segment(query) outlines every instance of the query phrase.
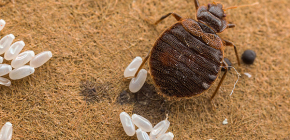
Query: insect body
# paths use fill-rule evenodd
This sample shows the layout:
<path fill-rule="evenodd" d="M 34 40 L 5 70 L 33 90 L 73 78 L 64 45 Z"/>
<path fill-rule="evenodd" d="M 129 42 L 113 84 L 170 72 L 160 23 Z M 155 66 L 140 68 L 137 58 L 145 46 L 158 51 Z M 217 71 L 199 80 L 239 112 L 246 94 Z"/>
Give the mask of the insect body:
<path fill-rule="evenodd" d="M 213 99 L 226 75 L 227 71 L 227 65 L 224 61 L 224 50 L 227 45 L 234 47 L 238 63 L 240 64 L 236 48 L 231 42 L 222 39 L 215 33 L 219 33 L 228 28 L 236 27 L 234 24 L 228 24 L 225 18 L 226 16 L 223 9 L 223 5 L 214 3 L 204 6 L 199 6 L 198 0 L 195 0 L 195 4 L 197 11 L 197 21 L 192 19 L 184 18 L 175 13 L 170 13 L 160 18 L 156 23 L 157 24 L 170 15 L 174 16 L 177 22 L 169 28 L 164 31 L 156 41 L 148 56 L 144 60 L 139 69 L 143 66 L 147 59 L 149 59 L 150 74 L 155 84 L 164 95 L 171 97 L 190 97 L 199 95 L 208 89 L 213 84 L 222 68 L 220 67 L 225 67 L 225 72 L 214 93 L 211 98 Z"/>

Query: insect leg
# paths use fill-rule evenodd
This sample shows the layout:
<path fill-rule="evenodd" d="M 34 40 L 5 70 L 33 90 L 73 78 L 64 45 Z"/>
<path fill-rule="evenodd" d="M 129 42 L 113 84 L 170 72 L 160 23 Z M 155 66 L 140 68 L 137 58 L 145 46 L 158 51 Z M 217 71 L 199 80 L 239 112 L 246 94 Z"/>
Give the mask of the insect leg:
<path fill-rule="evenodd" d="M 231 23 L 227 24 L 227 28 L 234 28 L 235 26 L 235 24 L 229 24 Z"/>
<path fill-rule="evenodd" d="M 211 95 L 210 101 L 212 101 L 212 100 L 215 96 L 219 89 L 222 83 L 225 78 L 228 71 L 228 66 L 224 61 L 223 64 L 225 67 L 225 71 L 216 89 L 212 96 Z"/>
<path fill-rule="evenodd" d="M 197 11 L 199 7 L 199 3 L 198 0 L 195 0 L 195 4 L 196 10 Z"/>
<path fill-rule="evenodd" d="M 181 20 L 183 18 L 181 16 L 175 13 L 169 13 L 165 15 L 160 18 L 159 20 L 155 22 L 155 26 L 156 25 L 160 22 L 166 18 L 171 15 L 174 16 L 177 21 Z"/>
<path fill-rule="evenodd" d="M 235 51 L 236 56 L 238 63 L 239 67 L 240 66 L 240 62 L 239 58 L 236 47 L 233 43 L 227 40 L 223 40 L 224 44 L 224 45 L 229 46 L 233 46 Z"/>
<path fill-rule="evenodd" d="M 145 64 L 149 57 L 150 52 L 149 52 L 142 62 L 140 66 L 136 72 L 134 76 L 135 78 L 137 76 L 139 72 Z"/>

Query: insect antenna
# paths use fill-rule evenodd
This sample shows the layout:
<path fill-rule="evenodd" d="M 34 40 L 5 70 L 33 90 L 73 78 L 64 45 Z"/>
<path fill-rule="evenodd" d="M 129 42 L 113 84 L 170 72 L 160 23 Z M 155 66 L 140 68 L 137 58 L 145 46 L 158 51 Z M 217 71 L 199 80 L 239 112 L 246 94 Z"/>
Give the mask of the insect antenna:
<path fill-rule="evenodd" d="M 259 4 L 259 2 L 257 2 L 250 4 L 246 5 L 234 6 L 233 6 L 223 9 L 225 11 L 230 9 L 234 9 L 240 7 L 246 7 L 253 6 Z"/>

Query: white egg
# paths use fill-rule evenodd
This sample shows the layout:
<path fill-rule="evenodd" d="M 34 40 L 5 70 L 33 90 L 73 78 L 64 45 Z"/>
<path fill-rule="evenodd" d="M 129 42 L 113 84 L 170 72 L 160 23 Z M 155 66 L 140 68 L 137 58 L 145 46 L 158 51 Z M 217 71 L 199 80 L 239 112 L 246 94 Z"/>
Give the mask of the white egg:
<path fill-rule="evenodd" d="M 151 132 L 150 133 L 150 139 L 152 140 L 156 140 L 156 137 L 159 136 L 160 136 L 166 132 L 170 125 L 170 122 L 168 120 L 164 120 L 155 125 Z"/>
<path fill-rule="evenodd" d="M 0 64 L 0 76 L 6 75 L 7 74 L 12 71 L 12 67 L 10 65 L 6 64 Z"/>
<path fill-rule="evenodd" d="M 125 132 L 128 136 L 133 136 L 135 133 L 135 126 L 132 121 L 131 117 L 125 112 L 121 112 L 123 113 L 120 113 L 120 119 Z"/>
<path fill-rule="evenodd" d="M 11 81 L 8 79 L 1 77 L 0 78 L 0 84 L 6 86 L 10 86 L 11 85 Z"/>
<path fill-rule="evenodd" d="M 11 34 L 4 36 L 0 41 L 0 55 L 6 52 L 9 48 L 15 38 L 16 37 L 12 34 Z"/>
<path fill-rule="evenodd" d="M 6 122 L 4 126 L 2 128 L 0 132 L 0 140 L 11 140 L 12 138 L 12 124 L 10 122 Z"/>
<path fill-rule="evenodd" d="M 35 56 L 30 62 L 30 66 L 35 68 L 39 67 L 49 60 L 52 56 L 52 55 L 51 51 L 46 51 L 42 52 L 36 55 Z"/>
<path fill-rule="evenodd" d="M 3 57 L 0 56 L 0 63 L 3 63 Z"/>
<path fill-rule="evenodd" d="M 22 41 L 18 41 L 14 43 L 13 43 L 10 48 L 6 51 L 4 55 L 4 59 L 9 60 L 11 60 L 17 57 L 17 56 L 21 51 L 25 45 L 26 44 Z"/>
<path fill-rule="evenodd" d="M 0 31 L 3 29 L 6 24 L 6 23 L 2 18 L 0 21 Z"/>
<path fill-rule="evenodd" d="M 150 132 L 152 129 L 152 123 L 151 125 L 150 121 L 143 117 L 139 115 L 135 114 L 132 115 L 132 120 L 135 125 L 140 128 L 144 131 L 146 132 Z"/>
<path fill-rule="evenodd" d="M 137 71 L 140 66 L 142 62 L 142 58 L 137 56 L 137 57 L 132 60 L 132 61 L 127 67 L 124 72 L 124 77 L 127 78 L 133 77 Z"/>
<path fill-rule="evenodd" d="M 141 130 L 140 128 L 136 130 L 137 139 L 140 140 L 150 140 L 150 139 L 147 133 L 143 131 L 142 132 L 142 128 Z"/>
<path fill-rule="evenodd" d="M 134 93 L 139 91 L 141 89 L 145 82 L 147 77 L 147 71 L 145 69 L 141 69 L 138 74 L 137 77 L 132 78 L 130 83 L 129 86 L 129 90 Z"/>
<path fill-rule="evenodd" d="M 35 69 L 33 67 L 26 65 L 21 67 L 20 67 L 13 70 L 9 73 L 9 75 L 10 79 L 15 80 L 23 78 L 30 75 L 34 73 Z"/>
<path fill-rule="evenodd" d="M 17 68 L 22 66 L 29 62 L 34 56 L 35 56 L 34 51 L 30 51 L 32 50 L 23 52 L 16 57 L 16 58 L 12 60 L 11 65 L 13 68 Z"/>

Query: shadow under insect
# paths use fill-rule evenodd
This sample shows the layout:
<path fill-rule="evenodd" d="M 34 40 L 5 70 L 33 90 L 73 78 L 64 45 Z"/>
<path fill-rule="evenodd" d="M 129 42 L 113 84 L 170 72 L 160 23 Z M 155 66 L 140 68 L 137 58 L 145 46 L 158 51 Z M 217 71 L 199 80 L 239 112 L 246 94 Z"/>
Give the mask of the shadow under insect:
<path fill-rule="evenodd" d="M 128 104 L 134 104 L 134 107 L 132 112 L 133 114 L 137 114 L 145 117 L 146 118 L 150 118 L 150 120 L 160 120 L 156 118 L 160 118 L 164 119 L 166 115 L 166 113 L 169 113 L 168 105 L 168 101 L 163 97 L 158 94 L 154 86 L 154 85 L 145 82 L 144 86 L 139 91 L 135 93 L 131 93 L 130 91 L 125 90 L 123 91 L 119 94 L 117 102 L 121 105 Z"/>
<path fill-rule="evenodd" d="M 178 115 L 178 112 L 182 112 L 192 114 L 198 114 L 206 112 L 210 112 L 212 111 L 212 107 L 210 102 L 209 101 L 208 97 L 201 96 L 196 98 L 185 99 L 176 101 L 177 100 L 169 100 L 161 95 L 158 94 L 153 84 L 148 84 L 150 83 L 145 82 L 144 86 L 141 89 L 141 90 L 135 93 L 131 93 L 130 91 L 124 90 L 119 94 L 117 101 L 120 105 L 133 104 L 134 104 L 133 110 L 132 113 L 140 115 L 148 119 L 153 123 L 157 123 L 158 121 L 166 118 L 166 113 L 170 116 L 174 115 Z"/>

